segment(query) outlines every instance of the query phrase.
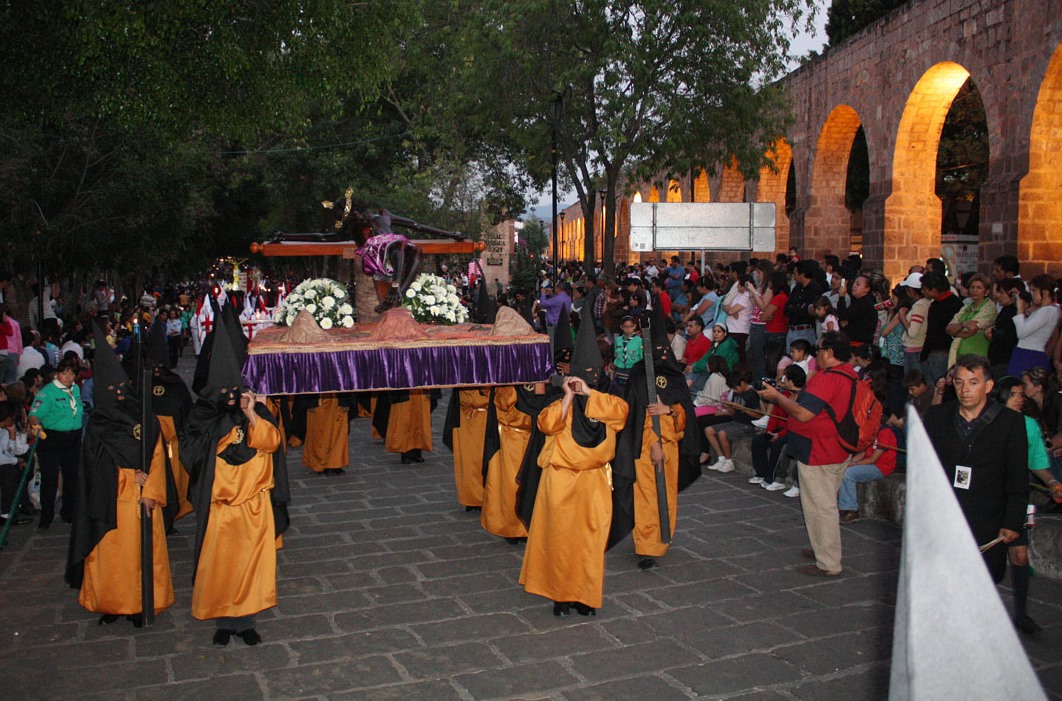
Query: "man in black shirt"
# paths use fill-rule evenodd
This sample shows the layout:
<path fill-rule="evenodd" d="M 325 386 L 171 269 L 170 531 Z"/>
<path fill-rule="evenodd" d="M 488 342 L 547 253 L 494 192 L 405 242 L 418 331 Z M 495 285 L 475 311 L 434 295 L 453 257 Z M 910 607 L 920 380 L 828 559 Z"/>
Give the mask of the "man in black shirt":
<path fill-rule="evenodd" d="M 793 341 L 797 339 L 807 340 L 813 347 L 816 342 L 816 330 L 814 320 L 811 314 L 810 307 L 823 293 L 823 288 L 815 278 L 818 271 L 818 263 L 813 260 L 802 260 L 797 265 L 794 271 L 794 279 L 797 283 L 790 293 L 785 309 L 789 325 L 786 341 L 787 347 L 792 345 Z"/>
<path fill-rule="evenodd" d="M 1007 544 L 1024 544 L 1024 521 L 1028 492 L 1028 445 L 1024 417 L 1016 412 L 988 399 L 994 386 L 987 357 L 966 355 L 958 357 L 953 382 L 957 400 L 930 407 L 925 417 L 924 425 L 978 546 L 990 545 L 982 555 L 995 582 L 1001 581 L 1006 568 Z M 1028 587 L 1027 571 L 1021 571 L 1016 579 L 1016 585 Z"/>
<path fill-rule="evenodd" d="M 947 361 L 952 339 L 946 332 L 946 328 L 952 319 L 962 308 L 962 302 L 951 290 L 947 279 L 938 273 L 928 272 L 922 276 L 922 289 L 924 294 L 933 300 L 928 311 L 926 323 L 926 335 L 921 355 L 924 373 L 930 386 L 934 386 L 938 379 L 948 373 Z"/>

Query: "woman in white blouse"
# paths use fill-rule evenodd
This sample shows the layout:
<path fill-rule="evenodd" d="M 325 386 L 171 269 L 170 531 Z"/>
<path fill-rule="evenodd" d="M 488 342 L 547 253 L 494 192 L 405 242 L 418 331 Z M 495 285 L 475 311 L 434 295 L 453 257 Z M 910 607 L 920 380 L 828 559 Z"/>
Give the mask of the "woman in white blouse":
<path fill-rule="evenodd" d="M 1017 313 L 1014 318 L 1014 324 L 1018 340 L 1007 369 L 1007 374 L 1018 378 L 1027 370 L 1034 367 L 1041 367 L 1051 371 L 1051 362 L 1044 351 L 1057 325 L 1060 311 L 1056 303 L 1055 281 L 1049 274 L 1035 276 L 1029 283 L 1030 300 L 1021 295 L 1017 300 Z"/>

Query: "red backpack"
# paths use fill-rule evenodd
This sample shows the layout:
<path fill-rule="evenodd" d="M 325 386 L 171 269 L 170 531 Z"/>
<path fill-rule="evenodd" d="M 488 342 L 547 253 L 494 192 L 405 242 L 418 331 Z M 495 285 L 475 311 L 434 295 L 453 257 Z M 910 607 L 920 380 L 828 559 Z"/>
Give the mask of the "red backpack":
<path fill-rule="evenodd" d="M 828 404 L 826 410 L 837 427 L 839 443 L 849 452 L 854 454 L 864 452 L 873 444 L 881 425 L 883 406 L 873 392 L 872 382 L 868 379 L 861 379 L 839 370 L 830 369 L 824 372 L 841 376 L 851 381 L 853 385 L 848 410 L 840 421 Z"/>

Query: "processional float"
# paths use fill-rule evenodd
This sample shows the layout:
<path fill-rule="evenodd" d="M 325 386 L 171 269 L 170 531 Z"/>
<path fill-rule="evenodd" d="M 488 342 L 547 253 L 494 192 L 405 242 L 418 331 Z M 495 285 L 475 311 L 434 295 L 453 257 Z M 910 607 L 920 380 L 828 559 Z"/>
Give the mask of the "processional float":
<path fill-rule="evenodd" d="M 353 279 L 358 321 L 354 328 L 312 329 L 294 339 L 290 328 L 274 327 L 258 332 L 249 346 L 244 372 L 249 383 L 263 394 L 291 394 L 535 383 L 548 379 L 553 366 L 548 336 L 536 333 L 518 316 L 504 311 L 496 324 L 420 325 L 398 304 L 418 273 L 423 254 L 477 254 L 486 247 L 464 234 L 437 229 L 380 209 L 376 214 L 354 202 L 350 188 L 339 201 L 321 203 L 336 214 L 331 232 L 279 235 L 269 242 L 252 244 L 251 251 L 269 257 L 310 256 L 336 256 L 353 261 Z M 446 238 L 413 240 L 392 231 L 392 226 Z"/>

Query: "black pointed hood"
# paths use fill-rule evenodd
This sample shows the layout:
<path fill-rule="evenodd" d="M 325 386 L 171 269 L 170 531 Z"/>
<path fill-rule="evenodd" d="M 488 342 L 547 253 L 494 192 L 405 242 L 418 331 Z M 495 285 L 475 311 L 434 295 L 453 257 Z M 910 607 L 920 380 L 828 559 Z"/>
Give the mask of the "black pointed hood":
<path fill-rule="evenodd" d="M 93 399 L 94 411 L 100 411 L 110 413 L 119 408 L 119 394 L 124 393 L 128 399 L 131 389 L 128 376 L 107 341 L 105 333 L 99 324 L 95 324 L 93 329 L 95 346 L 93 366 Z"/>
<path fill-rule="evenodd" d="M 169 367 L 169 361 L 166 334 L 166 325 L 161 316 L 156 319 L 151 328 L 148 339 L 148 357 L 153 366 L 158 367 Z"/>
<path fill-rule="evenodd" d="M 480 286 L 477 303 L 477 310 L 476 315 L 479 323 L 484 324 L 494 324 L 497 314 L 497 306 L 495 302 L 488 293 L 487 286 L 484 281 Z"/>
<path fill-rule="evenodd" d="M 553 345 L 553 357 L 555 363 L 562 362 L 570 362 L 574 349 L 574 344 L 572 338 L 569 315 L 569 310 L 565 307 L 559 316 L 557 325 L 554 330 Z"/>
<path fill-rule="evenodd" d="M 200 395 L 214 404 L 232 391 L 238 397 L 242 381 L 242 364 L 239 357 L 239 350 L 233 347 L 233 341 L 228 327 L 229 323 L 225 315 L 218 315 L 207 380 Z"/>
<path fill-rule="evenodd" d="M 592 387 L 597 387 L 604 368 L 604 364 L 593 323 L 580 323 L 570 365 L 570 374 L 584 380 Z M 560 323 L 557 328 L 558 335 L 560 330 Z"/>

